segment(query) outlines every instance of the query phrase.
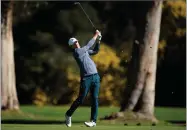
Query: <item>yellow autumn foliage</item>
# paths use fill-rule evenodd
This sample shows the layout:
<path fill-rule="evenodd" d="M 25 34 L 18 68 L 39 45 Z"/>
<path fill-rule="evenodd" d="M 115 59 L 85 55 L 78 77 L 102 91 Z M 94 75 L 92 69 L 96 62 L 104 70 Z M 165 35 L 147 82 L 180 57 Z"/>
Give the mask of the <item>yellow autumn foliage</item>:
<path fill-rule="evenodd" d="M 79 90 L 80 82 L 80 75 L 77 74 L 73 72 L 71 67 L 68 67 L 67 70 L 67 76 L 68 82 L 68 86 L 72 91 L 73 92 L 71 96 L 69 97 L 71 97 L 70 100 L 72 102 L 77 98 Z M 78 69 L 77 71 L 79 71 Z"/>
<path fill-rule="evenodd" d="M 161 41 L 159 43 L 158 47 L 159 51 L 159 55 L 162 60 L 164 57 L 165 49 L 168 43 L 173 41 L 170 41 L 170 37 L 175 38 L 180 38 L 185 36 L 186 32 L 186 27 L 184 23 L 186 20 L 186 0 L 166 0 L 168 1 L 164 1 L 163 8 L 162 24 L 161 27 Z"/>
<path fill-rule="evenodd" d="M 37 105 L 38 106 L 42 106 L 46 104 L 48 100 L 48 98 L 46 94 L 42 89 L 38 88 L 37 87 L 33 95 L 33 104 Z"/>
<path fill-rule="evenodd" d="M 184 0 L 169 0 L 165 2 L 164 7 L 164 8 L 168 9 L 166 8 L 169 8 L 172 15 L 172 17 L 174 17 L 176 19 L 185 18 L 186 20 L 186 1 Z M 181 37 L 185 35 L 186 31 L 186 28 L 184 28 L 178 27 L 180 28 L 176 28 L 175 34 L 177 37 Z"/>
<path fill-rule="evenodd" d="M 158 49 L 160 50 L 164 50 L 166 46 L 166 41 L 165 40 L 161 40 L 158 45 Z"/>
<path fill-rule="evenodd" d="M 114 68 L 120 69 L 119 62 L 120 64 L 120 59 L 121 58 L 117 57 L 116 53 L 113 49 L 108 46 L 104 44 L 101 44 L 100 47 L 100 51 L 97 55 L 93 56 L 93 59 L 99 68 L 105 71 L 106 70 L 111 66 Z"/>
<path fill-rule="evenodd" d="M 161 40 L 158 45 L 159 56 L 162 60 L 164 57 L 165 50 L 166 44 L 167 46 L 166 40 Z"/>
<path fill-rule="evenodd" d="M 186 31 L 186 28 L 177 28 L 176 33 L 175 31 L 175 35 L 178 37 L 181 37 L 185 35 Z"/>
<path fill-rule="evenodd" d="M 168 0 L 167 2 L 166 0 L 165 6 L 171 8 L 171 10 L 172 14 L 176 17 L 174 18 L 185 17 L 186 17 L 186 4 L 185 0 Z"/>

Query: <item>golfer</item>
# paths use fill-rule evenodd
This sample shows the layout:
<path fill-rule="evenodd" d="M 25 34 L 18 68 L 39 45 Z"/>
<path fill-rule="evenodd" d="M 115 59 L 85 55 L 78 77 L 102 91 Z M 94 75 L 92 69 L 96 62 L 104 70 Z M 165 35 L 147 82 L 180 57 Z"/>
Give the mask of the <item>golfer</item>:
<path fill-rule="evenodd" d="M 100 78 L 98 74 L 96 66 L 92 59 L 91 60 L 90 55 L 93 55 L 98 53 L 100 45 L 101 38 L 102 38 L 101 34 L 97 29 L 92 39 L 88 42 L 88 44 L 82 47 L 80 47 L 80 45 L 77 39 L 75 38 L 70 38 L 68 43 L 70 47 L 71 47 L 73 51 L 73 55 L 80 69 L 80 74 L 81 78 L 79 95 L 78 97 L 73 103 L 68 111 L 66 112 L 65 117 L 67 127 L 71 127 L 71 117 L 74 112 L 83 102 L 85 98 L 89 91 L 90 89 L 92 101 L 91 108 L 91 115 L 90 122 L 85 122 L 84 124 L 89 127 L 93 127 L 96 126 L 96 123 L 98 111 L 98 97 L 100 85 Z M 93 50 L 91 48 L 94 44 L 96 41 L 96 44 Z"/>

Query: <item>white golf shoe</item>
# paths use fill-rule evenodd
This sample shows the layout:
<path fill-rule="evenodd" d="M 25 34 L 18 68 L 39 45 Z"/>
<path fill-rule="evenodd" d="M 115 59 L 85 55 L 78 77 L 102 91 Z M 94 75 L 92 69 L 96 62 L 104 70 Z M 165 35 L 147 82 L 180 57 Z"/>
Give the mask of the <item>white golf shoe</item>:
<path fill-rule="evenodd" d="M 67 127 L 71 127 L 71 117 L 70 117 L 66 115 L 65 116 L 65 122 Z"/>
<path fill-rule="evenodd" d="M 90 122 L 85 122 L 84 124 L 88 127 L 95 127 L 96 125 L 96 123 L 92 121 Z"/>

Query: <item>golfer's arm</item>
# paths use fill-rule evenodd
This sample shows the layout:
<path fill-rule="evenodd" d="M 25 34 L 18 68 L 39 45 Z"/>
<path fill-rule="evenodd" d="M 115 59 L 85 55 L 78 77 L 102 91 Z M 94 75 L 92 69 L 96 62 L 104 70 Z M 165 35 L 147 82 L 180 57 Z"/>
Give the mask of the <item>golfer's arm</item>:
<path fill-rule="evenodd" d="M 88 42 L 88 44 L 83 47 L 85 50 L 86 51 L 88 51 L 94 44 L 96 40 L 98 35 L 96 33 L 93 38 Z"/>
<path fill-rule="evenodd" d="M 90 55 L 94 55 L 98 53 L 100 48 L 100 44 L 101 43 L 97 42 L 93 50 L 88 50 L 88 52 Z"/>

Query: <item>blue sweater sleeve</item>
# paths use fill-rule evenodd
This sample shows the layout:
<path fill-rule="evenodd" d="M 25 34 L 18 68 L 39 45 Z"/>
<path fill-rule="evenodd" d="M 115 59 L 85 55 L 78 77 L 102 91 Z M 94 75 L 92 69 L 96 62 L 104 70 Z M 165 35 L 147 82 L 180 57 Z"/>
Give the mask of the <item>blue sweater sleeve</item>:
<path fill-rule="evenodd" d="M 83 55 L 86 51 L 87 52 L 89 53 L 89 49 L 93 46 L 96 40 L 92 38 L 88 43 L 87 45 L 83 46 L 83 47 L 78 49 L 77 52 L 79 55 Z"/>
<path fill-rule="evenodd" d="M 97 42 L 93 50 L 88 50 L 88 52 L 90 55 L 94 55 L 98 53 L 100 48 L 100 44 L 98 43 Z"/>
<path fill-rule="evenodd" d="M 88 51 L 94 44 L 96 40 L 92 38 L 88 43 L 88 44 L 81 48 L 85 51 Z"/>

